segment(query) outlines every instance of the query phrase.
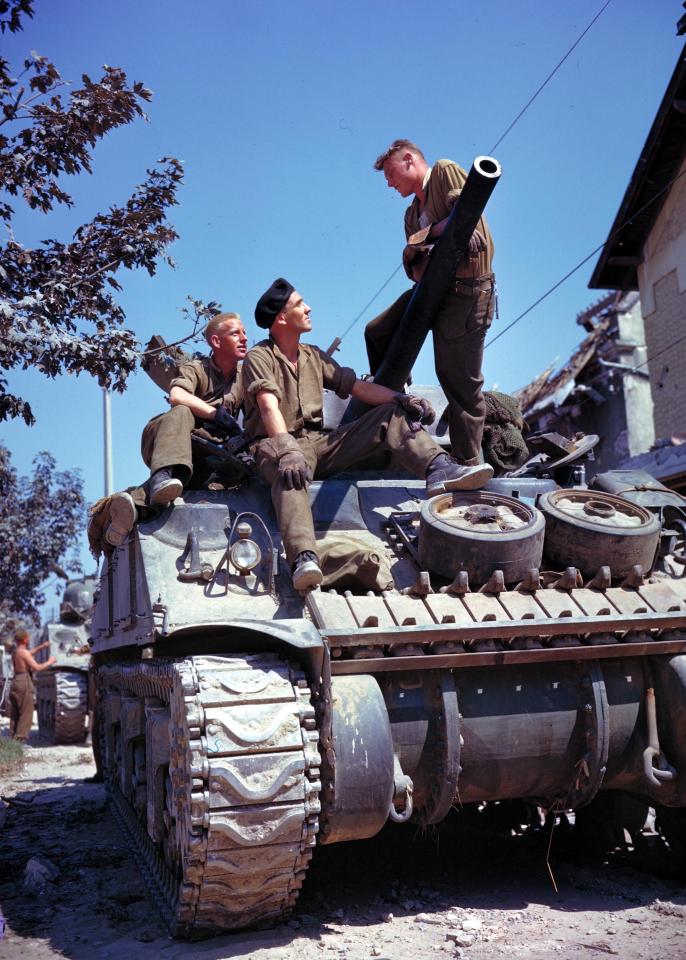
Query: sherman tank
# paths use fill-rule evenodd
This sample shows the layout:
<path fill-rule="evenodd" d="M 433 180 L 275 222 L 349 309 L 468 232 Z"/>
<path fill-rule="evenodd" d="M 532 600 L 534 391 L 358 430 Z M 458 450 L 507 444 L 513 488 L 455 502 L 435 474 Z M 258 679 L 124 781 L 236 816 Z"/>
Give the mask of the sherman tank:
<path fill-rule="evenodd" d="M 632 477 L 610 477 L 606 488 L 587 486 L 583 467 L 596 439 L 546 436 L 526 466 L 478 491 L 426 497 L 424 483 L 379 462 L 309 486 L 317 537 L 346 540 L 390 570 L 390 578 L 375 585 L 356 577 L 301 595 L 293 590 L 267 486 L 251 475 L 224 489 L 189 490 L 156 518 L 141 522 L 103 564 L 92 624 L 103 772 L 115 811 L 133 840 L 152 894 L 175 936 L 200 936 L 280 921 L 292 910 L 317 846 L 374 837 L 390 819 L 412 829 L 440 823 L 453 808 L 523 800 L 547 811 L 588 811 L 599 798 L 629 796 L 644 810 L 654 807 L 673 843 L 682 837 L 686 790 L 686 579 L 667 565 L 684 517 L 684 500 L 667 490 L 658 506 L 631 498 Z M 335 397 L 326 397 L 330 427 L 344 415 Z M 440 409 L 441 395 L 435 388 L 416 388 Z"/>
<path fill-rule="evenodd" d="M 90 620 L 97 577 L 87 577 L 68 581 L 61 602 L 59 620 L 45 624 L 39 641 L 49 641 L 49 645 L 35 656 L 42 663 L 51 655 L 57 658 L 54 666 L 36 673 L 34 678 L 39 731 L 42 737 L 54 744 L 82 743 L 86 740 L 89 728 L 89 688 Z"/>

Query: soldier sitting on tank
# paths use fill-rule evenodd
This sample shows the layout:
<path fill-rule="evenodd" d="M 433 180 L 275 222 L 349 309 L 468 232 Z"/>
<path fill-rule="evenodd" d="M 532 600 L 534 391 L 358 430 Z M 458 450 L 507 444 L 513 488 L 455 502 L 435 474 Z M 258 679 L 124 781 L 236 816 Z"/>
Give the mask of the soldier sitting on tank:
<path fill-rule="evenodd" d="M 269 337 L 249 350 L 242 370 L 245 408 L 244 430 L 253 443 L 257 469 L 269 485 L 295 589 L 303 591 L 322 582 L 307 487 L 312 478 L 325 478 L 348 468 L 381 448 L 393 453 L 400 464 L 411 473 L 426 479 L 429 496 L 446 490 L 479 488 L 493 472 L 483 465 L 466 467 L 453 462 L 421 426 L 434 420 L 434 411 L 426 399 L 392 391 L 385 386 L 359 380 L 352 369 L 344 368 L 317 347 L 300 341 L 312 328 L 309 306 L 289 282 L 279 277 L 256 303 L 255 316 L 258 326 L 269 331 Z M 357 420 L 331 431 L 323 430 L 323 388 L 331 389 L 341 398 L 352 396 L 374 408 Z"/>
<path fill-rule="evenodd" d="M 102 536 L 108 546 L 118 546 L 128 536 L 140 513 L 148 507 L 164 507 L 181 494 L 193 475 L 192 435 L 197 432 L 205 438 L 222 442 L 235 426 L 231 419 L 238 414 L 242 404 L 242 389 L 238 365 L 247 353 L 247 336 L 239 315 L 231 311 L 214 316 L 205 327 L 204 336 L 211 348 L 210 356 L 190 360 L 180 365 L 177 376 L 172 380 L 169 394 L 170 410 L 151 419 L 144 429 L 141 442 L 142 457 L 152 473 L 146 485 L 119 492 L 107 499 L 107 518 Z M 101 541 L 99 529 L 91 538 L 92 545 Z M 92 510 L 95 518 L 99 506 L 106 501 L 100 501 Z"/>

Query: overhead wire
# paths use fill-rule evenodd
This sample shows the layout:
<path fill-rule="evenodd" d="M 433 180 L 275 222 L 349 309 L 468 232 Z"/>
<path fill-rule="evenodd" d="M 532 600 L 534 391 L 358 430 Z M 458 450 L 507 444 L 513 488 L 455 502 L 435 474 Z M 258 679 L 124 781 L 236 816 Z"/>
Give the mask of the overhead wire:
<path fill-rule="evenodd" d="M 631 223 L 677 181 L 686 174 L 684 169 L 666 184 L 637 211 L 608 236 L 605 240 L 596 247 L 533 303 L 528 307 L 494 337 L 486 343 L 485 347 L 491 346 L 558 288 L 613 239 L 617 237 L 625 227 Z"/>
<path fill-rule="evenodd" d="M 585 36 L 613 0 L 607 0 L 604 4 L 541 84 L 498 139 L 489 152 L 491 155 L 517 123 Z M 401 265 L 398 265 L 351 322 L 338 340 L 339 344 L 359 321 L 366 311 L 391 281 L 399 271 Z"/>
<path fill-rule="evenodd" d="M 628 372 L 634 373 L 638 371 L 641 367 L 645 366 L 672 349 L 674 347 L 686 340 L 686 334 L 684 334 L 655 353 L 649 356 L 645 360 L 638 364 L 629 371 Z"/>
<path fill-rule="evenodd" d="M 389 276 L 382 285 L 352 321 L 341 336 L 341 341 L 361 318 L 366 311 L 395 276 L 402 267 L 402 263 L 400 263 Z"/>
<path fill-rule="evenodd" d="M 627 364 L 625 369 L 623 365 L 620 371 L 622 376 L 634 374 L 661 356 L 670 351 L 681 343 L 686 340 L 686 335 L 685 333 L 654 353 L 646 357 L 646 359 L 631 367 Z M 604 379 L 606 374 L 600 374 L 585 382 L 591 385 Z"/>
<path fill-rule="evenodd" d="M 488 153 L 493 153 L 545 87 L 566 60 L 599 18 L 613 0 L 607 0 L 595 16 L 579 36 L 557 64 L 540 85 L 494 145 Z"/>

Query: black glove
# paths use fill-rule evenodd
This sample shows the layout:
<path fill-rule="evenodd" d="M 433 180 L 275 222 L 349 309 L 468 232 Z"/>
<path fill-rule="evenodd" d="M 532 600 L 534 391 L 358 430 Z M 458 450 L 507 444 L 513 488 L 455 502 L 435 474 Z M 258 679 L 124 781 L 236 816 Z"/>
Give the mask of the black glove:
<path fill-rule="evenodd" d="M 216 408 L 216 412 L 213 420 L 207 422 L 211 425 L 230 435 L 238 430 L 238 424 L 236 420 L 225 406 L 221 405 Z"/>
<path fill-rule="evenodd" d="M 309 466 L 303 454 L 300 450 L 292 450 L 282 455 L 278 462 L 278 471 L 285 489 L 290 490 L 294 489 L 301 490 L 306 489 L 312 478 L 312 474 Z"/>
<path fill-rule="evenodd" d="M 399 406 L 416 422 L 428 425 L 434 422 L 435 418 L 435 411 L 429 401 L 423 398 L 405 394 L 396 394 L 396 400 Z"/>

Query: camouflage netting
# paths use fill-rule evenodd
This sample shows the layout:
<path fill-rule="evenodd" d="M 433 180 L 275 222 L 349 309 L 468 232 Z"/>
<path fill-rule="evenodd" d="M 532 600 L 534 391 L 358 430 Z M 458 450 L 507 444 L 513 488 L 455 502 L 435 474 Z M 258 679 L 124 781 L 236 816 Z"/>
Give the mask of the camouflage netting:
<path fill-rule="evenodd" d="M 483 440 L 484 459 L 493 466 L 497 475 L 516 469 L 526 462 L 529 456 L 529 452 L 521 431 L 526 427 L 518 401 L 514 397 L 498 392 L 488 392 L 483 393 L 487 409 Z"/>

